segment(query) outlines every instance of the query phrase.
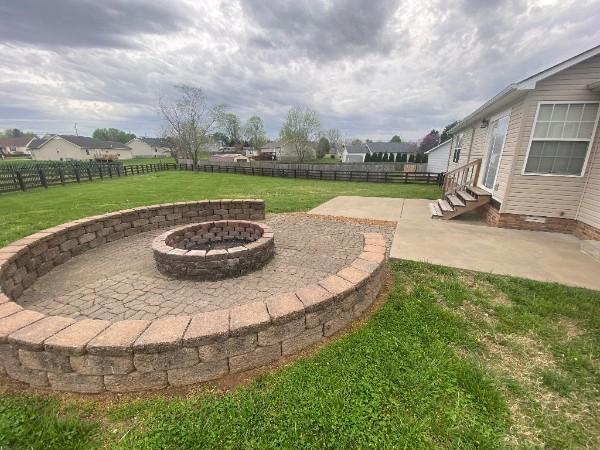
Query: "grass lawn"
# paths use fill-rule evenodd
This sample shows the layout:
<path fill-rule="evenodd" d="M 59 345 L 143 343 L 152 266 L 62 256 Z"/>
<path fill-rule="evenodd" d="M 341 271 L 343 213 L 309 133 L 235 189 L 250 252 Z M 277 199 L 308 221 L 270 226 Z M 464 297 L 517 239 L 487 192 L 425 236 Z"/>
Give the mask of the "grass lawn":
<path fill-rule="evenodd" d="M 203 391 L 167 398 L 159 395 L 138 399 L 101 399 L 53 395 L 5 394 L 0 397 L 0 448 L 40 448 L 51 449 L 108 447 L 125 449 L 232 448 L 594 448 L 600 447 L 600 293 L 558 285 L 469 272 L 410 262 L 390 263 L 394 283 L 384 305 L 368 322 L 309 357 L 257 379 L 251 385 L 227 392 Z"/>
<path fill-rule="evenodd" d="M 55 186 L 48 189 L 36 189 L 25 192 L 0 194 L 0 247 L 18 238 L 51 226 L 82 217 L 143 205 L 178 201 L 221 198 L 264 198 L 269 212 L 306 211 L 327 200 L 339 195 L 381 196 L 413 198 L 436 198 L 440 195 L 437 186 L 416 184 L 385 184 L 288 179 L 228 174 L 196 173 L 180 171 L 169 171 L 102 181 L 86 182 L 79 185 Z"/>
<path fill-rule="evenodd" d="M 247 386 L 228 391 L 195 389 L 172 398 L 161 394 L 123 397 L 18 393 L 0 382 L 0 448 L 70 449 L 75 448 L 168 449 L 201 448 L 600 448 L 600 292 L 520 279 L 452 269 L 426 264 L 399 261 L 390 263 L 391 289 L 380 309 L 364 324 L 307 357 L 263 376 Z M 166 172 L 0 196 L 0 243 L 5 243 L 24 235 L 74 218 L 146 204 L 204 198 L 264 197 L 270 212 L 304 211 L 336 195 L 394 196 L 435 198 L 439 193 L 434 186 L 330 182 L 187 172 Z"/>

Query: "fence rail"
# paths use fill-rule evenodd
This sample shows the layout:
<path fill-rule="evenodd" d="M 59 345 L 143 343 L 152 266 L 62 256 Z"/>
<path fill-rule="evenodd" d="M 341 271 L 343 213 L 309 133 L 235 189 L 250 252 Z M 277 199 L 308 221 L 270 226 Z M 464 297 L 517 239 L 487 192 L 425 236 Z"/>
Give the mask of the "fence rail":
<path fill-rule="evenodd" d="M 132 165 L 110 164 L 63 164 L 43 165 L 32 167 L 8 168 L 4 167 L 0 168 L 0 192 L 25 191 L 31 188 L 42 187 L 46 188 L 53 185 L 76 183 L 98 179 L 121 177 L 175 169 L 177 164 L 171 163 L 153 163 L 155 164 Z"/>
<path fill-rule="evenodd" d="M 436 184 L 440 185 L 442 179 L 440 174 L 431 172 L 389 172 L 351 171 L 345 171 L 321 169 L 298 169 L 266 167 L 254 167 L 227 165 L 198 164 L 198 170 L 206 172 L 227 173 L 288 178 L 295 178 L 338 181 L 355 181 L 389 183 L 415 183 Z M 193 170 L 193 165 L 189 164 L 177 164 L 179 170 Z"/>

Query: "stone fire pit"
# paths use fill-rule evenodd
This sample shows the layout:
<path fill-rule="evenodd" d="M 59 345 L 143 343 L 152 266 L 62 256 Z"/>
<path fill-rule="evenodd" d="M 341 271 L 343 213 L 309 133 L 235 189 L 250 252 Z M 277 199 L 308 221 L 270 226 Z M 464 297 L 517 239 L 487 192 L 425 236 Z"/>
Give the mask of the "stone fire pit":
<path fill-rule="evenodd" d="M 158 270 L 163 274 L 181 279 L 214 280 L 238 276 L 260 268 L 274 256 L 274 233 L 270 228 L 260 223 L 241 220 L 221 220 L 223 221 L 206 222 L 187 225 L 171 230 L 157 237 L 153 242 L 152 247 Z"/>

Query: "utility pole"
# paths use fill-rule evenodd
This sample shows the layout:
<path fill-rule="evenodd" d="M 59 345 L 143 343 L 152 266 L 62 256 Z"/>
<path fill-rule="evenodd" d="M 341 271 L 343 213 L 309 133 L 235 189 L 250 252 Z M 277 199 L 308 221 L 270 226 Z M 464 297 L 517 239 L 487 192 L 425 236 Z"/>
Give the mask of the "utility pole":
<path fill-rule="evenodd" d="M 74 127 L 75 135 L 78 136 L 77 123 L 74 123 Z"/>

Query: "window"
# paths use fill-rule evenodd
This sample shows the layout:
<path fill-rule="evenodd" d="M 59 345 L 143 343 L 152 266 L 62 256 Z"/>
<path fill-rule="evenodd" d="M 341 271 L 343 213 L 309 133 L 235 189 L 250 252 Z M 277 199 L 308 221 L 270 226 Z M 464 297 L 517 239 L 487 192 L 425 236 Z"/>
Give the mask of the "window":
<path fill-rule="evenodd" d="M 548 104 L 544 103 L 539 105 L 535 124 L 524 172 L 526 174 L 543 174 L 581 176 L 597 120 L 599 103 L 568 103 Z"/>
<path fill-rule="evenodd" d="M 463 133 L 459 133 L 461 134 L 456 135 L 455 142 L 454 151 L 452 160 L 454 161 L 452 162 L 458 163 L 460 160 L 460 154 L 462 149 L 463 141 Z"/>

